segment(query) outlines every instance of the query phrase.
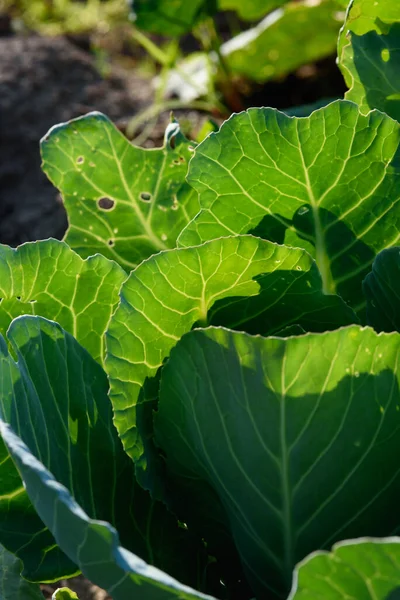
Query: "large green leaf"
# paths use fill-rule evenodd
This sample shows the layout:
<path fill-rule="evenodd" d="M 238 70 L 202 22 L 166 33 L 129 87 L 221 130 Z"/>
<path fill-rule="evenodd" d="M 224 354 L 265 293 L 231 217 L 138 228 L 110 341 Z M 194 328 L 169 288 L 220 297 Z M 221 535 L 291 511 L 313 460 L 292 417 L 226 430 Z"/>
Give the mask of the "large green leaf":
<path fill-rule="evenodd" d="M 150 150 L 133 146 L 116 128 L 107 117 L 99 113 L 92 113 L 84 117 L 53 127 L 41 141 L 42 168 L 51 181 L 62 193 L 70 225 L 64 240 L 84 258 L 98 252 L 120 263 L 123 267 L 132 268 L 150 255 L 163 249 L 175 246 L 175 241 L 182 228 L 198 211 L 197 195 L 185 181 L 188 161 L 194 148 L 182 134 L 177 123 L 173 121 L 166 130 L 164 147 Z"/>
<path fill-rule="evenodd" d="M 230 527 L 256 598 L 284 597 L 290 587 L 294 565 L 312 551 L 329 547 L 338 540 L 365 535 L 390 535 L 400 524 L 398 505 L 400 489 L 400 402 L 399 379 L 400 337 L 397 333 L 377 335 L 372 329 L 353 326 L 322 334 L 311 334 L 285 339 L 260 337 L 218 328 L 191 331 L 179 341 L 162 372 L 158 411 L 155 417 L 155 436 L 165 458 L 169 487 L 175 495 L 177 515 L 191 526 L 205 530 L 206 542 L 218 544 L 218 527 L 210 527 L 197 516 L 216 512 L 219 504 L 226 516 L 220 527 Z"/>
<path fill-rule="evenodd" d="M 342 24 L 344 14 L 340 13 L 337 0 L 324 0 L 317 2 L 311 2 L 304 0 L 299 2 L 291 2 L 269 15 L 253 28 L 240 34 L 223 44 L 221 51 L 230 70 L 235 74 L 242 75 L 259 82 L 287 74 L 302 65 L 324 57 L 335 51 L 339 29 Z M 240 2 L 244 12 L 248 12 L 248 2 Z"/>
<path fill-rule="evenodd" d="M 400 331 L 400 248 L 391 248 L 381 252 L 376 258 L 373 264 L 371 273 L 368 274 L 363 283 L 364 292 L 367 302 L 367 314 L 368 324 L 372 325 L 377 331 Z"/>
<path fill-rule="evenodd" d="M 104 333 L 118 300 L 118 293 L 126 274 L 118 265 L 100 255 L 92 256 L 85 261 L 64 243 L 56 240 L 46 240 L 24 244 L 15 249 L 0 244 L 0 333 L 4 336 L 13 318 L 25 314 L 39 315 L 58 322 L 78 340 L 98 362 L 104 362 Z"/>
<path fill-rule="evenodd" d="M 216 0 L 172 0 L 128 0 L 133 10 L 133 18 L 137 27 L 158 34 L 169 36 L 180 36 L 190 31 L 197 22 L 207 15 L 213 14 L 216 10 Z"/>
<path fill-rule="evenodd" d="M 255 20 L 260 18 L 275 9 L 285 4 L 288 0 L 248 0 L 244 2 L 241 0 L 218 0 L 218 8 L 221 10 L 233 10 L 237 12 L 241 19 L 246 20 Z"/>
<path fill-rule="evenodd" d="M 350 0 L 345 22 L 340 35 L 340 42 L 343 43 L 343 41 L 349 31 L 361 35 L 374 30 L 378 32 L 385 30 L 386 26 L 400 20 L 400 7 L 397 0 L 364 0 Z"/>
<path fill-rule="evenodd" d="M 216 240 L 197 247 L 161 253 L 142 263 L 130 276 L 121 289 L 121 302 L 112 319 L 106 336 L 107 350 L 106 368 L 110 379 L 111 390 L 110 395 L 114 409 L 114 421 L 127 452 L 145 472 L 149 468 L 143 445 L 151 437 L 152 401 L 157 398 L 158 388 L 157 372 L 180 337 L 195 325 L 222 324 L 234 328 L 267 335 L 276 332 L 291 324 L 299 324 L 308 330 L 323 331 L 356 321 L 355 314 L 337 297 L 322 294 L 320 274 L 310 256 L 302 250 L 284 247 L 250 236 L 239 236 Z M 144 485 L 152 486 L 148 480 Z"/>
<path fill-rule="evenodd" d="M 400 537 L 378 539 L 368 538 L 349 540 L 336 544 L 330 553 L 322 552 L 315 553 L 308 557 L 301 563 L 296 568 L 292 590 L 288 600 L 354 600 L 394 600 L 400 596 L 391 593 L 400 591 Z"/>
<path fill-rule="evenodd" d="M 385 112 L 400 121 L 400 3 L 396 0 L 354 0 L 350 5 L 344 25 L 339 38 L 338 50 L 339 64 L 347 84 L 350 89 L 346 94 L 346 98 L 359 104 L 361 112 L 368 113 L 373 107 Z"/>
<path fill-rule="evenodd" d="M 174 575 L 181 574 L 183 579 L 197 583 L 198 571 L 202 566 L 202 558 L 187 531 L 181 528 L 161 503 L 152 501 L 149 495 L 136 483 L 133 463 L 124 451 L 112 421 L 112 409 L 107 395 L 108 383 L 106 375 L 102 369 L 71 335 L 67 333 L 57 324 L 38 317 L 25 316 L 14 320 L 7 335 L 18 362 L 10 355 L 4 339 L 0 337 L 0 400 L 1 416 L 30 448 L 32 453 L 53 473 L 59 483 L 65 485 L 80 505 L 93 518 L 108 521 L 118 528 L 124 545 L 144 559 L 165 569 Z M 37 516 L 34 508 L 27 505 L 25 488 L 19 479 L 10 480 L 2 462 L 0 469 L 0 478 L 7 486 L 7 502 L 0 502 L 1 538 L 5 546 L 15 552 L 24 561 L 25 573 L 31 580 L 56 579 L 77 572 L 78 568 L 71 562 L 69 568 L 61 558 L 50 533 Z M 61 519 L 60 526 L 68 529 L 68 525 Z"/>
<path fill-rule="evenodd" d="M 125 600 L 138 597 L 142 600 L 191 600 L 196 599 L 213 600 L 210 596 L 206 596 L 180 583 L 167 574 L 149 565 L 140 558 L 119 545 L 119 539 L 116 530 L 106 522 L 91 519 L 74 500 L 67 488 L 60 484 L 13 431 L 9 425 L 0 420 L 0 431 L 26 484 L 27 490 L 40 516 L 53 533 L 57 542 L 90 580 L 107 590 L 115 600 Z"/>
<path fill-rule="evenodd" d="M 22 566 L 21 560 L 14 555 L 7 551 L 4 547 L 0 545 L 0 596 L 1 600 L 43 600 L 43 596 L 38 585 L 28 582 L 20 576 Z"/>
<path fill-rule="evenodd" d="M 220 236 L 254 231 L 263 237 L 305 248 L 313 253 L 322 276 L 324 289 L 327 293 L 340 293 L 357 311 L 363 308 L 361 283 L 377 253 L 386 247 L 395 245 L 400 238 L 400 190 L 399 167 L 394 165 L 398 154 L 400 130 L 398 123 L 377 111 L 362 116 L 354 103 L 337 101 L 303 118 L 292 118 L 274 109 L 252 109 L 234 116 L 224 123 L 218 133 L 212 134 L 198 146 L 190 165 L 188 180 L 199 193 L 202 211 L 184 230 L 179 240 L 182 245 L 189 246 Z"/>
<path fill-rule="evenodd" d="M 104 359 L 104 332 L 118 300 L 118 293 L 126 274 L 118 265 L 99 255 L 83 260 L 64 243 L 53 239 L 39 242 L 25 244 L 16 249 L 0 245 L 0 331 L 4 336 L 12 319 L 22 314 L 38 314 L 61 322 L 100 363 Z M 35 580 L 47 580 L 76 573 L 77 569 L 60 551 L 54 543 L 54 539 L 37 516 L 26 494 L 18 474 L 4 444 L 0 441 L 0 495 L 4 501 L 0 506 L 0 540 L 16 552 L 21 547 L 26 575 Z"/>

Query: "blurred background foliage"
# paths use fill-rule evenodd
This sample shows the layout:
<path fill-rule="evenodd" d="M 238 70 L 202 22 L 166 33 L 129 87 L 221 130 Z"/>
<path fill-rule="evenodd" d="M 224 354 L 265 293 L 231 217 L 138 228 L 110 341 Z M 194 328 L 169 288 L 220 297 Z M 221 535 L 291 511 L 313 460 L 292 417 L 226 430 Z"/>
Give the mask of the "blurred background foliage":
<path fill-rule="evenodd" d="M 0 12 L 9 14 L 13 21 L 14 28 L 20 31 L 29 30 L 51 36 L 65 34 L 92 33 L 98 32 L 103 33 L 109 32 L 111 28 L 126 22 L 128 17 L 128 6 L 126 0 L 0 0 Z"/>

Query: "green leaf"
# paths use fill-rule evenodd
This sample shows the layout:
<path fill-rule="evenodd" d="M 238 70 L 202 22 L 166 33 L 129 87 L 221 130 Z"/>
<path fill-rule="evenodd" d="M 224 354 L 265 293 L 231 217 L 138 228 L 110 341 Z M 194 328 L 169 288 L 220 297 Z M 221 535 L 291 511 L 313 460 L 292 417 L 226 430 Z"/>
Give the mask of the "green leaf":
<path fill-rule="evenodd" d="M 330 553 L 322 552 L 315 553 L 308 557 L 301 563 L 296 568 L 292 590 L 288 600 L 341 600 L 345 598 L 349 600 L 395 600 L 398 596 L 392 596 L 391 592 L 400 591 L 400 537 L 378 539 L 365 538 L 340 542 L 334 546 Z"/>
<path fill-rule="evenodd" d="M 176 239 L 181 230 L 198 211 L 197 195 L 185 181 L 188 160 L 192 156 L 193 146 L 182 134 L 177 123 L 173 121 L 166 130 L 164 148 L 146 150 L 133 146 L 116 128 L 107 117 L 99 113 L 92 113 L 84 117 L 53 127 L 41 141 L 42 168 L 50 180 L 62 193 L 70 224 L 64 240 L 84 258 L 98 252 L 130 269 L 152 254 L 166 248 L 175 246 Z"/>
<path fill-rule="evenodd" d="M 400 79 L 398 74 L 400 67 L 400 6 L 397 0 L 354 0 L 350 5 L 345 22 L 340 34 L 338 48 L 339 65 L 347 84 L 350 89 L 346 94 L 346 98 L 359 104 L 361 112 L 366 114 L 375 107 L 400 121 Z"/>
<path fill-rule="evenodd" d="M 379 3 L 375 0 L 351 0 L 348 9 L 343 27 L 340 33 L 339 44 L 339 51 L 346 42 L 349 32 L 361 36 L 371 31 L 375 31 L 381 33 L 388 30 L 391 24 L 400 21 L 400 7 L 397 0 L 379 0 Z"/>
<path fill-rule="evenodd" d="M 126 274 L 118 265 L 98 255 L 84 261 L 64 243 L 54 240 L 23 244 L 16 249 L 0 245 L 0 331 L 4 336 L 12 319 L 22 314 L 38 314 L 61 322 L 100 363 L 104 360 L 104 340 L 103 335 L 118 299 L 118 293 Z M 18 553 L 20 548 L 24 563 L 24 574 L 31 579 L 37 581 L 57 579 L 57 572 L 60 576 L 77 574 L 77 567 L 68 560 L 54 543 L 54 539 L 37 516 L 26 494 L 19 476 L 2 441 L 0 441 L 0 494 L 4 501 L 0 506 L 0 540 L 10 549 Z"/>
<path fill-rule="evenodd" d="M 7 551 L 4 547 L 0 545 L 0 594 L 1 600 L 43 600 L 43 596 L 38 585 L 27 581 L 21 577 L 22 562 L 16 556 Z"/>
<path fill-rule="evenodd" d="M 171 574 L 183 573 L 187 579 L 197 581 L 203 558 L 188 532 L 179 527 L 176 520 L 161 503 L 152 501 L 149 495 L 136 483 L 133 463 L 124 451 L 112 421 L 112 409 L 107 395 L 108 383 L 106 375 L 102 369 L 71 335 L 67 333 L 57 324 L 38 317 L 25 316 L 14 320 L 9 329 L 8 337 L 18 362 L 10 355 L 4 339 L 0 337 L 0 405 L 2 418 L 31 449 L 32 453 L 50 470 L 59 483 L 65 486 L 84 510 L 94 518 L 108 521 L 118 528 L 125 546 L 153 564 L 163 567 Z M 31 580 L 55 580 L 77 572 L 80 559 L 66 565 L 57 551 L 51 551 L 55 545 L 49 532 L 39 520 L 33 507 L 27 506 L 25 489 L 20 480 L 9 480 L 6 463 L 0 465 L 0 481 L 8 485 L 7 502 L 0 503 L 1 535 L 4 545 L 15 552 L 22 560 Z M 68 529 L 68 524 L 61 519 L 60 526 Z M 30 494 L 31 500 L 36 507 L 36 499 Z"/>
<path fill-rule="evenodd" d="M 52 600 L 79 600 L 79 599 L 76 593 L 69 589 L 69 588 L 64 587 L 56 590 L 52 596 Z"/>
<path fill-rule="evenodd" d="M 132 273 L 121 289 L 121 302 L 112 319 L 106 336 L 107 350 L 106 366 L 111 388 L 110 395 L 114 409 L 114 421 L 126 450 L 144 473 L 136 472 L 144 486 L 151 487 L 152 473 L 148 463 L 151 446 L 152 401 L 157 398 L 158 390 L 157 372 L 181 336 L 195 325 L 222 324 L 236 329 L 269 335 L 294 323 L 313 331 L 322 331 L 357 321 L 354 313 L 336 296 L 326 296 L 322 293 L 320 276 L 312 259 L 305 251 L 280 246 L 249 235 L 215 240 L 198 247 L 177 250 L 161 253 L 144 262 Z M 144 453 L 146 442 L 150 448 Z"/>
<path fill-rule="evenodd" d="M 218 0 L 218 10 L 229 11 L 233 10 L 237 12 L 241 19 L 250 21 L 261 18 L 273 10 L 285 4 L 288 0 L 249 0 L 245 3 L 241 0 Z"/>
<path fill-rule="evenodd" d="M 133 18 L 137 27 L 150 32 L 167 36 L 180 36 L 191 31 L 195 24 L 207 15 L 212 15 L 216 10 L 216 0 L 181 0 L 128 0 L 133 10 Z"/>
<path fill-rule="evenodd" d="M 218 133 L 212 134 L 198 146 L 190 165 L 188 181 L 198 191 L 202 210 L 183 232 L 179 239 L 180 245 L 189 246 L 224 235 L 254 232 L 261 236 L 291 245 L 304 247 L 314 255 L 323 279 L 323 290 L 328 293 L 338 293 L 358 311 L 363 311 L 362 284 L 376 253 L 399 242 L 399 203 L 400 191 L 398 153 L 400 132 L 398 123 L 375 110 L 365 117 L 352 102 L 337 101 L 305 118 L 291 118 L 273 109 L 252 109 L 234 116 L 224 123 Z"/>
<path fill-rule="evenodd" d="M 367 302 L 367 316 L 368 324 L 372 325 L 378 332 L 383 331 L 389 332 L 394 331 L 400 331 L 400 248 L 391 248 L 381 252 L 374 261 L 372 268 L 372 272 L 368 274 L 363 283 L 364 292 Z"/>
<path fill-rule="evenodd" d="M 51 239 L 43 241 L 26 243 L 15 249 L 0 244 L 0 333 L 4 336 L 13 318 L 25 314 L 39 315 L 58 322 L 68 331 L 87 349 L 96 361 L 104 362 L 104 333 L 118 300 L 118 292 L 127 274 L 116 264 L 99 255 L 83 260 L 63 242 Z"/>
<path fill-rule="evenodd" d="M 304 1 L 286 3 L 284 7 L 273 12 L 253 28 L 245 31 L 223 44 L 221 51 L 229 68 L 234 74 L 244 76 L 258 82 L 263 82 L 267 80 L 288 74 L 300 66 L 328 56 L 335 51 L 339 29 L 343 21 L 344 14 L 340 12 L 337 0 L 324 0 L 320 2 Z M 248 3 L 241 2 L 244 11 L 248 11 Z"/>
<path fill-rule="evenodd" d="M 13 431 L 9 425 L 0 420 L 0 431 L 26 484 L 27 490 L 41 518 L 52 531 L 57 542 L 76 564 L 77 563 L 87 578 L 112 594 L 113 600 L 123 600 L 140 596 L 141 600 L 190 600 L 194 599 L 213 600 L 212 598 L 183 585 L 167 574 L 149 565 L 140 558 L 119 545 L 119 539 L 116 530 L 106 522 L 91 519 L 74 500 L 66 487 L 60 484 Z"/>
<path fill-rule="evenodd" d="M 372 329 L 353 326 L 322 334 L 311 334 L 285 339 L 260 337 L 218 328 L 191 331 L 178 342 L 162 372 L 158 411 L 155 417 L 155 439 L 162 450 L 178 516 L 191 526 L 203 530 L 208 544 L 217 543 L 218 527 L 198 518 L 198 514 L 215 514 L 219 503 L 226 515 L 219 527 L 230 527 L 250 583 L 257 597 L 266 598 L 271 591 L 280 597 L 289 591 L 294 565 L 313 550 L 330 547 L 335 541 L 367 534 L 388 536 L 399 526 L 400 520 L 397 509 L 400 490 L 400 413 L 399 370 L 400 338 L 398 334 L 376 334 Z"/>

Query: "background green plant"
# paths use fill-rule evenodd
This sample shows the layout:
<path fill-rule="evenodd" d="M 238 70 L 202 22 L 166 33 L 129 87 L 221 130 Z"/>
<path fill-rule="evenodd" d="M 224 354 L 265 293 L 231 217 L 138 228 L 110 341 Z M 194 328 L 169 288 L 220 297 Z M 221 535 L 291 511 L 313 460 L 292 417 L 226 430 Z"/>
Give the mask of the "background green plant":
<path fill-rule="evenodd" d="M 399 152 L 396 64 L 400 22 L 394 0 L 377 4 L 367 0 L 352 1 L 339 40 L 339 62 L 350 88 L 346 99 L 335 101 L 300 119 L 269 108 L 252 109 L 233 116 L 198 145 L 188 142 L 175 121 L 168 126 L 163 149 L 145 150 L 131 146 L 106 117 L 97 113 L 54 127 L 42 140 L 43 169 L 62 193 L 71 223 L 64 242 L 49 240 L 0 249 L 0 436 L 0 573 L 4 598 L 40 598 L 37 582 L 52 581 L 80 572 L 120 600 L 139 595 L 145 599 L 287 599 L 343 598 L 387 600 L 400 590 L 398 500 L 399 496 L 400 340 L 398 275 L 400 271 Z M 176 35 L 203 18 L 206 6 L 181 15 L 178 3 L 168 5 L 150 27 L 157 27 L 177 14 Z M 151 11 L 164 4 L 137 2 L 138 24 L 145 28 Z M 55 598 L 73 598 L 72 591 L 59 590 Z"/>

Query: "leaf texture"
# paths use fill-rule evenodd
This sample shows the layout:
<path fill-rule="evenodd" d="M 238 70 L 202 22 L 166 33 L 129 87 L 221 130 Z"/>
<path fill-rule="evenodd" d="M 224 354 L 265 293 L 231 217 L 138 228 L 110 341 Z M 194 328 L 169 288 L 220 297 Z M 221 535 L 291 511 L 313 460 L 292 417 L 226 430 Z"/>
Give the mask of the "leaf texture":
<path fill-rule="evenodd" d="M 198 146 L 190 165 L 188 180 L 199 193 L 202 210 L 181 234 L 179 241 L 182 246 L 190 246 L 220 236 L 252 232 L 267 239 L 305 248 L 314 255 L 323 279 L 323 290 L 328 293 L 338 293 L 361 314 L 365 305 L 362 299 L 362 280 L 369 271 L 374 258 L 381 249 L 398 244 L 400 226 L 398 149 L 400 132 L 398 123 L 375 110 L 364 117 L 355 104 L 345 101 L 337 101 L 303 118 L 289 117 L 273 109 L 252 109 L 234 116 L 224 123 L 218 133 L 212 134 Z"/>
<path fill-rule="evenodd" d="M 351 309 L 338 297 L 323 295 L 320 275 L 310 256 L 303 250 L 284 247 L 252 236 L 239 236 L 215 240 L 197 247 L 161 253 L 142 263 L 130 276 L 121 289 L 121 303 L 112 318 L 106 336 L 107 350 L 106 369 L 110 379 L 110 396 L 114 410 L 114 421 L 126 450 L 142 472 L 136 471 L 144 486 L 152 488 L 153 475 L 149 463 L 154 450 L 151 443 L 152 433 L 152 409 L 158 393 L 158 371 L 181 336 L 195 326 L 217 324 L 266 335 L 272 334 L 292 324 L 297 324 L 308 330 L 321 331 L 356 322 L 357 318 Z"/>
<path fill-rule="evenodd" d="M 363 283 L 364 292 L 367 302 L 367 314 L 368 324 L 372 325 L 378 332 L 382 331 L 389 332 L 396 331 L 400 332 L 400 249 L 397 247 L 382 251 L 376 258 L 373 264 L 371 273 L 368 274 Z"/>
<path fill-rule="evenodd" d="M 343 600 L 369 600 L 373 598 L 377 600 L 396 600 L 400 591 L 400 538 L 396 537 L 379 539 L 365 538 L 344 541 L 335 545 L 330 553 L 322 552 L 315 553 L 308 557 L 296 568 L 292 590 L 288 600 Z"/>
<path fill-rule="evenodd" d="M 15 317 L 26 314 L 39 315 L 58 322 L 82 344 L 95 360 L 102 363 L 104 359 L 104 333 L 110 318 L 118 302 L 118 292 L 127 275 L 116 263 L 98 255 L 84 260 L 63 242 L 51 239 L 37 242 L 28 242 L 15 249 L 0 244 L 0 332 L 4 337 L 11 322 Z"/>
<path fill-rule="evenodd" d="M 2 600 L 43 600 L 43 596 L 38 585 L 27 581 L 21 577 L 22 563 L 16 556 L 7 551 L 4 547 L 0 545 L 0 596 Z"/>
<path fill-rule="evenodd" d="M 38 317 L 23 316 L 13 321 L 8 332 L 8 337 L 18 362 L 9 353 L 4 339 L 0 337 L 0 407 L 1 417 L 29 447 L 31 452 L 69 492 L 84 510 L 94 519 L 108 521 L 118 528 L 124 545 L 152 564 L 165 567 L 168 572 L 175 574 L 182 572 L 183 576 L 196 582 L 203 563 L 201 548 L 167 511 L 162 504 L 151 500 L 150 496 L 136 482 L 133 463 L 124 451 L 112 421 L 112 409 L 107 395 L 108 383 L 106 375 L 102 369 L 71 335 L 67 333 L 57 324 Z M 15 552 L 24 561 L 25 575 L 35 581 L 56 580 L 76 573 L 81 564 L 62 556 L 49 531 L 37 516 L 34 495 L 28 494 L 35 508 L 29 502 L 26 491 L 19 477 L 10 478 L 7 470 L 13 463 L 9 460 L 0 464 L 0 480 L 9 485 L 0 507 L 1 537 L 5 546 Z M 54 515 L 46 521 L 54 534 Z M 61 519 L 59 526 L 67 530 L 69 525 Z"/>
<path fill-rule="evenodd" d="M 282 598 L 289 592 L 294 565 L 312 551 L 329 547 L 338 540 L 365 535 L 383 536 L 392 534 L 400 524 L 397 508 L 400 487 L 400 471 L 398 457 L 400 447 L 399 334 L 376 334 L 372 329 L 353 326 L 322 334 L 308 334 L 287 339 L 267 338 L 216 328 L 192 331 L 184 336 L 173 350 L 162 372 L 158 410 L 155 420 L 155 436 L 165 458 L 170 489 L 174 492 L 177 514 L 191 527 L 198 527 L 209 544 L 218 545 L 219 528 L 230 529 L 256 597 Z M 220 506 L 221 526 L 207 527 L 207 521 L 199 518 L 199 514 L 214 513 Z"/>
<path fill-rule="evenodd" d="M 41 141 L 42 167 L 49 179 L 62 193 L 70 224 L 64 240 L 76 251 L 85 258 L 98 252 L 120 264 L 124 268 L 131 269 L 147 257 L 163 249 L 175 246 L 176 239 L 181 230 L 198 211 L 197 195 L 185 181 L 188 161 L 193 151 L 193 145 L 182 135 L 176 122 L 171 123 L 166 131 L 164 148 L 146 150 L 133 146 L 116 128 L 107 117 L 99 113 L 91 113 L 83 117 L 53 127 Z"/>
<path fill-rule="evenodd" d="M 78 564 L 86 577 L 108 591 L 115 600 L 123 600 L 140 595 L 141 600 L 190 600 L 194 599 L 213 600 L 212 596 L 206 596 L 180 583 L 165 573 L 147 564 L 141 559 L 119 545 L 117 531 L 107 523 L 91 519 L 74 500 L 67 489 L 59 483 L 12 430 L 10 426 L 0 420 L 0 431 L 26 484 L 27 490 L 40 516 L 52 530 L 57 541 L 74 562 Z"/>

